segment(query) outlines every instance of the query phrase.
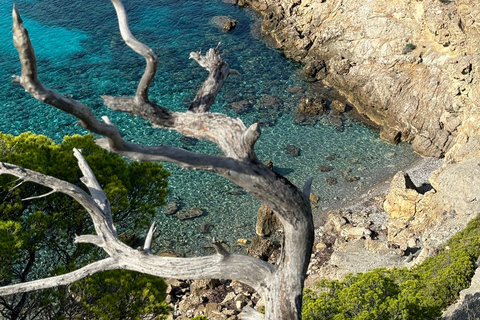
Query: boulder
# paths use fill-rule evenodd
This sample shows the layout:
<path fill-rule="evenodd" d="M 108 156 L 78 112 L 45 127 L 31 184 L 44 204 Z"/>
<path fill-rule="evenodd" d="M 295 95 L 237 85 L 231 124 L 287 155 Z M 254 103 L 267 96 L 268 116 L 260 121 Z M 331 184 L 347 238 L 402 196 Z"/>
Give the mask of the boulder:
<path fill-rule="evenodd" d="M 280 111 L 283 107 L 283 101 L 279 98 L 271 95 L 265 94 L 264 94 L 257 100 L 256 107 L 258 110 L 264 109 L 278 111 Z"/>
<path fill-rule="evenodd" d="M 168 215 L 172 215 L 175 214 L 179 210 L 180 206 L 179 202 L 173 201 L 168 203 L 167 203 L 163 209 L 164 214 Z"/>
<path fill-rule="evenodd" d="M 179 210 L 176 214 L 179 220 L 183 220 L 192 219 L 203 215 L 203 210 L 197 207 L 192 207 L 194 208 Z"/>
<path fill-rule="evenodd" d="M 219 29 L 225 31 L 230 31 L 234 29 L 237 23 L 237 21 L 227 16 L 216 16 L 211 19 L 211 23 Z"/>
<path fill-rule="evenodd" d="M 331 102 L 330 107 L 331 109 L 336 110 L 341 113 L 345 112 L 347 107 L 345 103 L 338 100 L 335 100 Z"/>
<path fill-rule="evenodd" d="M 197 144 L 199 140 L 195 138 L 183 136 L 180 139 L 181 142 L 185 145 L 189 146 L 193 146 Z"/>
<path fill-rule="evenodd" d="M 346 219 L 342 216 L 340 212 L 336 210 L 332 211 L 330 211 L 327 215 L 327 220 L 324 227 L 326 232 L 333 232 L 337 233 L 341 232 L 341 228 L 347 223 Z"/>
<path fill-rule="evenodd" d="M 293 145 L 287 145 L 285 149 L 285 152 L 290 155 L 294 157 L 296 157 L 300 156 L 300 148 L 297 147 Z"/>
<path fill-rule="evenodd" d="M 327 177 L 326 180 L 327 184 L 331 186 L 336 185 L 337 183 L 337 179 L 334 177 Z"/>
<path fill-rule="evenodd" d="M 270 236 L 282 227 L 281 223 L 274 213 L 266 204 L 262 203 L 260 208 L 257 213 L 256 232 L 257 235 L 264 237 Z"/>
<path fill-rule="evenodd" d="M 300 104 L 298 106 L 298 111 L 303 114 L 306 115 L 315 116 L 324 114 L 326 111 L 326 100 L 316 97 L 303 97 L 301 100 Z"/>
<path fill-rule="evenodd" d="M 240 114 L 244 114 L 249 112 L 252 111 L 253 105 L 252 103 L 246 100 L 240 100 L 242 101 L 237 101 L 232 103 L 227 106 L 227 108 L 232 109 L 235 113 Z"/>
<path fill-rule="evenodd" d="M 334 168 L 332 166 L 326 165 L 321 165 L 318 167 L 321 172 L 328 172 L 333 170 Z"/>
<path fill-rule="evenodd" d="M 416 206 L 422 196 L 417 191 L 415 186 L 406 172 L 400 171 L 394 177 L 391 182 L 389 190 L 384 203 L 384 210 L 386 211 L 388 219 L 409 219 L 415 215 L 416 211 Z"/>

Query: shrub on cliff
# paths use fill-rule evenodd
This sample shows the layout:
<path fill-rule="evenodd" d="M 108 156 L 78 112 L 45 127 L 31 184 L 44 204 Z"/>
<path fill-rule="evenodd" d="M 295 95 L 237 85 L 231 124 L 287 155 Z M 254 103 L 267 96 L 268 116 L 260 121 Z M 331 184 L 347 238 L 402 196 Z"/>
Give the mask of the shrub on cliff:
<path fill-rule="evenodd" d="M 342 320 L 347 319 L 363 320 L 386 319 L 411 320 L 422 319 L 436 319 L 441 315 L 442 311 L 456 300 L 460 291 L 468 287 L 476 269 L 475 263 L 480 254 L 480 216 L 470 222 L 466 228 L 450 239 L 442 251 L 436 256 L 428 258 L 424 263 L 410 270 L 406 269 L 377 269 L 370 272 L 347 276 L 343 281 L 329 281 L 323 280 L 318 283 L 316 290 L 305 290 L 303 316 L 305 320 L 322 319 Z"/>

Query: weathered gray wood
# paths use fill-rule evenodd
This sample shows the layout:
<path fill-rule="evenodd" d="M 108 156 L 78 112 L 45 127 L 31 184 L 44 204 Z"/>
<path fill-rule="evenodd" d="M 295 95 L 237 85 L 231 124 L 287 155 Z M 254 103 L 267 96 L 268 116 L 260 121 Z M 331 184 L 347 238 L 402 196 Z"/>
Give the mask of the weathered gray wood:
<path fill-rule="evenodd" d="M 123 269 L 141 272 L 163 277 L 189 279 L 226 279 L 230 278 L 237 279 L 259 290 L 265 278 L 274 272 L 274 267 L 266 262 L 258 259 L 235 254 L 222 256 L 220 260 L 218 255 L 195 258 L 179 258 L 154 256 L 145 251 L 139 251 L 131 248 L 120 241 L 112 221 L 110 211 L 103 211 L 97 201 L 80 188 L 67 182 L 7 163 L 0 162 L 0 175 L 9 174 L 24 180 L 40 184 L 66 194 L 78 201 L 87 211 L 92 219 L 97 235 L 83 235 L 77 236 L 75 241 L 79 243 L 89 243 L 99 246 L 115 260 L 108 260 L 108 270 Z M 22 292 L 48 288 L 66 284 L 68 273 L 59 277 L 45 278 L 45 284 L 41 285 L 37 282 L 32 286 L 27 282 L 10 286 L 0 287 L 0 296 L 11 294 L 16 292 Z M 93 180 L 96 180 L 81 153 L 77 152 L 76 155 L 84 177 L 83 181 L 88 181 L 87 186 L 92 191 Z M 86 269 L 89 273 L 74 271 L 71 282 L 77 281 L 83 277 L 105 269 L 98 270 L 96 268 Z"/>
<path fill-rule="evenodd" d="M 154 127 L 174 130 L 184 135 L 215 143 L 223 152 L 222 157 L 200 154 L 169 146 L 143 146 L 123 140 L 114 124 L 104 116 L 102 121 L 97 120 L 89 108 L 83 104 L 63 96 L 46 87 L 38 80 L 34 50 L 15 6 L 13 13 L 13 29 L 14 43 L 18 51 L 22 68 L 22 75 L 13 77 L 35 98 L 77 117 L 83 127 L 106 138 L 97 140 L 97 144 L 110 151 L 138 161 L 165 161 L 177 164 L 188 169 L 202 170 L 214 172 L 234 182 L 274 210 L 283 225 L 284 241 L 281 256 L 276 266 L 253 258 L 229 253 L 214 241 L 218 254 L 209 257 L 185 258 L 154 257 L 146 250 L 134 250 L 120 243 L 106 213 L 102 210 L 95 186 L 92 195 L 97 201 L 90 199 L 86 206 L 96 205 L 92 217 L 98 236 L 79 236 L 76 241 L 93 243 L 102 247 L 111 257 L 116 259 L 120 268 L 137 271 L 164 277 L 185 279 L 228 278 L 239 280 L 255 288 L 265 301 L 265 319 L 286 320 L 301 319 L 301 305 L 303 284 L 310 258 L 314 236 L 313 222 L 309 200 L 311 180 L 307 181 L 302 192 L 285 178 L 270 170 L 257 159 L 253 148 L 262 133 L 257 123 L 247 128 L 240 119 L 234 119 L 222 114 L 208 112 L 229 74 L 235 73 L 220 56 L 218 47 L 208 50 L 204 57 L 197 51 L 189 55 L 210 73 L 186 113 L 174 112 L 148 101 L 148 88 L 156 72 L 157 58 L 151 49 L 134 38 L 129 29 L 126 13 L 120 0 L 112 0 L 118 16 L 121 34 L 127 45 L 145 58 L 147 62 L 146 70 L 141 80 L 135 97 L 119 97 L 103 96 L 104 104 L 111 109 L 140 116 L 149 121 Z M 247 309 L 244 319 L 257 319 L 260 315 Z M 55 190 L 69 194 L 55 184 Z"/>
<path fill-rule="evenodd" d="M 157 226 L 155 222 L 153 222 L 149 229 L 148 233 L 147 234 L 143 249 L 146 252 L 151 253 L 151 248 L 154 236 L 155 231 L 157 230 Z"/>

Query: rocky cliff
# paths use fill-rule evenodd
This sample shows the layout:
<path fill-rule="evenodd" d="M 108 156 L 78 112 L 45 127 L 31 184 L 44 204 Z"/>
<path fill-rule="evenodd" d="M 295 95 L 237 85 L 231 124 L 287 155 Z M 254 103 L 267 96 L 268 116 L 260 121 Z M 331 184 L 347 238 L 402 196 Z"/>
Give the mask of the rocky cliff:
<path fill-rule="evenodd" d="M 357 110 L 382 127 L 381 137 L 391 141 L 401 140 L 411 142 L 415 150 L 423 155 L 443 157 L 459 138 L 463 144 L 479 132 L 480 78 L 480 2 L 476 0 L 383 0 L 235 0 L 238 4 L 250 6 L 263 15 L 262 32 L 273 40 L 275 46 L 283 51 L 287 57 L 303 62 L 305 74 L 339 90 Z"/>

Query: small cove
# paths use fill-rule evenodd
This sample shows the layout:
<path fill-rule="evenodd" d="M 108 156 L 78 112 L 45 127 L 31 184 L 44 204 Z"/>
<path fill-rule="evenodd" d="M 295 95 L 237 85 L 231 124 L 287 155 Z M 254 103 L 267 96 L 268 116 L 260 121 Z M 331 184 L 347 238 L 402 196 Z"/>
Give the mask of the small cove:
<path fill-rule="evenodd" d="M 159 68 L 150 93 L 151 97 L 162 106 L 178 111 L 185 110 L 206 76 L 206 72 L 187 57 L 190 52 L 200 50 L 205 51 L 221 42 L 222 57 L 242 75 L 229 78 L 212 110 L 241 118 L 247 125 L 264 120 L 270 124 L 262 128 L 262 135 L 256 146 L 257 155 L 262 161 L 271 160 L 277 170 L 300 188 L 309 177 L 315 178 L 311 192 L 318 196 L 320 208 L 332 208 L 360 195 L 371 187 L 419 158 L 407 144 L 395 146 L 380 140 L 377 132 L 346 116 L 342 132 L 330 123 L 328 116 L 321 117 L 314 126 L 300 126 L 295 124 L 292 115 L 302 96 L 302 92 L 294 92 L 293 87 L 307 88 L 309 84 L 302 81 L 297 65 L 288 61 L 278 52 L 268 47 L 252 29 L 256 21 L 255 15 L 247 10 L 219 1 L 188 1 L 155 0 L 145 3 L 135 0 L 125 1 L 132 31 L 136 37 L 154 49 L 160 59 Z M 200 152 L 215 154 L 220 151 L 209 142 L 182 140 L 179 134 L 153 128 L 143 120 L 127 114 L 115 113 L 102 106 L 100 95 L 132 95 L 145 66 L 143 60 L 124 45 L 120 37 L 113 8 L 109 2 L 100 3 L 92 0 L 74 1 L 66 3 L 58 0 L 16 1 L 36 49 L 40 79 L 46 85 L 91 107 L 97 116 L 108 115 L 128 140 L 148 144 L 169 144 Z M 213 235 L 234 246 L 238 238 L 254 237 L 256 212 L 260 204 L 247 193 L 236 194 L 236 187 L 228 181 L 209 173 L 181 170 L 176 166 L 165 164 L 170 173 L 169 187 L 171 191 L 168 201 L 179 201 L 183 208 L 200 207 L 204 212 L 202 217 L 180 222 L 175 216 L 166 216 L 160 210 L 157 217 L 159 228 L 156 250 L 171 249 L 190 255 L 203 254 Z M 25 93 L 19 85 L 11 83 L 11 75 L 20 73 L 20 64 L 11 40 L 11 11 L 12 1 L 0 0 L 0 23 L 2 44 L 0 48 L 0 131 L 13 134 L 29 131 L 46 135 L 58 142 L 66 135 L 85 132 L 72 117 L 37 101 Z M 228 15 L 238 21 L 237 28 L 228 33 L 219 30 L 209 21 L 216 15 Z M 250 101 L 254 106 L 250 112 L 238 115 L 229 108 L 229 104 L 242 100 Z M 266 96 L 274 96 L 282 102 L 278 112 L 260 107 Z M 301 149 L 299 157 L 293 157 L 285 152 L 286 145 L 294 145 Z M 212 225 L 209 233 L 200 233 L 200 225 Z M 332 166 L 333 171 L 321 172 L 318 165 Z M 334 185 L 327 185 L 326 178 L 333 178 L 338 182 Z M 357 181 L 347 182 L 347 176 L 360 177 Z"/>

